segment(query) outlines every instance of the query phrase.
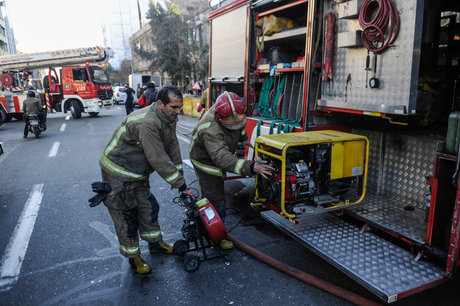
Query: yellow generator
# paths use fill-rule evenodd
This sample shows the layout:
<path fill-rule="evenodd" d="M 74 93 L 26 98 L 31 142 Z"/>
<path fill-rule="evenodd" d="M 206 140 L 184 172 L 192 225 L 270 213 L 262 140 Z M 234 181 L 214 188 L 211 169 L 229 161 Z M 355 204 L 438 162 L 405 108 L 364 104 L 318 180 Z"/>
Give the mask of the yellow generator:
<path fill-rule="evenodd" d="M 364 136 L 330 130 L 283 134 L 275 134 L 259 136 L 255 142 L 255 154 L 257 161 L 267 163 L 277 170 L 268 180 L 258 175 L 256 181 L 255 205 L 263 205 L 292 220 L 302 217 L 303 215 L 336 210 L 360 203 L 364 198 L 366 186 L 369 144 L 368 139 Z"/>

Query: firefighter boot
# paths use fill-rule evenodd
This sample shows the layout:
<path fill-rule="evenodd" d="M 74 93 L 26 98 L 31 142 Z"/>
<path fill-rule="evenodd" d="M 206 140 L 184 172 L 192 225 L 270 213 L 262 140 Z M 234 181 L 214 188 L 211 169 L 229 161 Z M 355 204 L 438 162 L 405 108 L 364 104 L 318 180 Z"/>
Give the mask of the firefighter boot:
<path fill-rule="evenodd" d="M 232 241 L 226 239 L 222 239 L 219 243 L 220 248 L 224 250 L 228 250 L 233 249 L 234 246 Z"/>
<path fill-rule="evenodd" d="M 162 253 L 171 254 L 173 250 L 173 246 L 167 243 L 162 240 L 159 240 L 152 243 L 149 243 L 149 250 L 151 254 L 162 252 Z"/>
<path fill-rule="evenodd" d="M 151 272 L 151 268 L 149 264 L 144 261 L 141 257 L 142 256 L 138 256 L 134 258 L 129 258 L 129 262 L 134 271 L 139 274 L 147 274 Z"/>

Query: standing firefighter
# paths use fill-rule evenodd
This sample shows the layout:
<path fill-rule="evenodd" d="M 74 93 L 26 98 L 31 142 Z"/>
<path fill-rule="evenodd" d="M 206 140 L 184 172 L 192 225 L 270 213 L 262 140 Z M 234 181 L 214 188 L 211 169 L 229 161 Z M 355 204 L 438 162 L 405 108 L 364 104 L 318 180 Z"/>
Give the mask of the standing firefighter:
<path fill-rule="evenodd" d="M 225 218 L 226 203 L 225 203 L 224 180 L 226 171 L 246 176 L 250 176 L 257 173 L 265 177 L 269 176 L 274 169 L 269 166 L 238 158 L 234 154 L 240 141 L 244 145 L 251 146 L 245 131 L 246 119 L 244 105 L 237 94 L 230 92 L 225 92 L 218 97 L 214 106 L 209 109 L 203 116 L 198 123 L 193 133 L 192 140 L 190 146 L 190 157 L 196 173 L 201 190 L 202 197 L 206 198 L 213 204 L 221 218 Z M 220 243 L 221 249 L 229 249 L 233 248 L 233 242 L 224 239 Z"/>
<path fill-rule="evenodd" d="M 131 265 L 137 273 L 143 274 L 151 272 L 151 267 L 140 257 L 139 236 L 148 242 L 150 253 L 161 252 L 172 253 L 172 246 L 163 241 L 158 221 L 159 204 L 150 192 L 149 175 L 155 171 L 173 187 L 185 194 L 194 195 L 187 187 L 183 176 L 181 156 L 178 141 L 176 137 L 176 126 L 177 116 L 180 112 L 183 103 L 181 91 L 172 85 L 162 89 L 158 95 L 158 102 L 154 105 L 142 109 L 127 116 L 116 130 L 107 145 L 100 160 L 103 183 L 93 183 L 93 190 L 99 194 L 90 200 L 90 206 L 95 206 L 103 199 L 113 220 L 119 241 L 121 254 L 129 259 Z"/>

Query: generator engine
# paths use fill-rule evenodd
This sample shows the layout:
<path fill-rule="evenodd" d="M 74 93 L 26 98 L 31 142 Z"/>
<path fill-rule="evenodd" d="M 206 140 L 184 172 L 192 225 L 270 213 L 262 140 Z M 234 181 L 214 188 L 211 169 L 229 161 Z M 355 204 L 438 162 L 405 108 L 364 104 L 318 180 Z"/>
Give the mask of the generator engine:
<path fill-rule="evenodd" d="M 294 133 L 289 135 L 281 134 L 260 136 L 256 141 L 256 150 L 263 161 L 276 169 L 274 174 L 266 179 L 258 175 L 256 182 L 256 199 L 269 208 L 285 215 L 295 217 L 303 213 L 309 213 L 321 211 L 327 211 L 347 205 L 351 202 L 346 197 L 353 187 L 362 192 L 363 177 L 365 173 L 366 147 L 367 139 L 362 136 L 333 131 L 327 132 L 314 132 Z M 309 141 L 305 136 L 315 136 L 315 141 Z M 337 140 L 330 137 L 338 135 Z M 317 140 L 318 135 L 322 141 Z"/>

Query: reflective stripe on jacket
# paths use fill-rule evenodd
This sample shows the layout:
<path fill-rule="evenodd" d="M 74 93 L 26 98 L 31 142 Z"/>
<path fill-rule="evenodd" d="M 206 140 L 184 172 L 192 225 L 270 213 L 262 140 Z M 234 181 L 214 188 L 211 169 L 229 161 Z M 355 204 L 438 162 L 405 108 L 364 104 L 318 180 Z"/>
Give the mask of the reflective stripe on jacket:
<path fill-rule="evenodd" d="M 154 104 L 134 112 L 127 116 L 116 130 L 105 148 L 100 160 L 101 168 L 108 173 L 116 175 L 122 180 L 128 181 L 137 180 L 146 180 L 153 171 L 157 171 L 159 175 L 175 188 L 181 187 L 185 182 L 182 172 L 182 161 L 178 141 L 176 135 L 176 121 L 170 119 Z"/>
<path fill-rule="evenodd" d="M 215 109 L 213 105 L 203 116 L 198 123 L 194 130 L 189 151 L 191 161 L 195 168 L 207 173 L 218 176 L 224 176 L 224 171 L 230 172 L 247 176 L 252 175 L 251 170 L 251 165 L 254 161 L 248 161 L 234 156 L 238 142 L 242 142 L 248 139 L 244 128 L 237 130 L 230 130 L 225 128 L 215 117 Z"/>

